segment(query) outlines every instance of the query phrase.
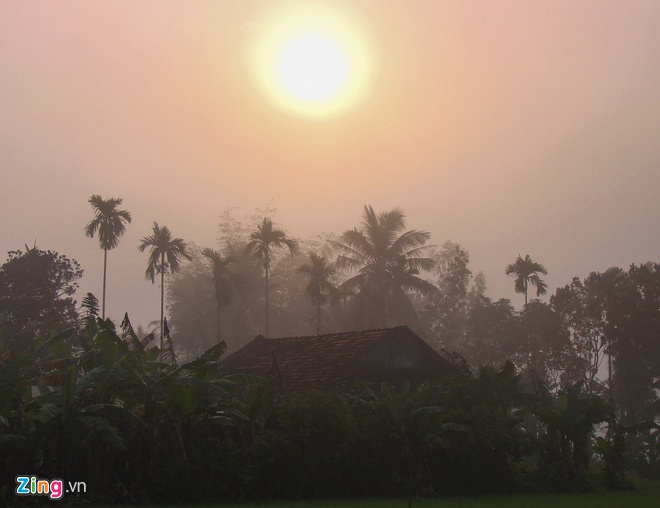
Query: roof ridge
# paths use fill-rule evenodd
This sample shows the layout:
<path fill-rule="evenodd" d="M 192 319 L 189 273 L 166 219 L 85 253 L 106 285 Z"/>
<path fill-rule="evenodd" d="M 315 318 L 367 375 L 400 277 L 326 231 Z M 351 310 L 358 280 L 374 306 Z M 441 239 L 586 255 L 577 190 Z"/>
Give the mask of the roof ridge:
<path fill-rule="evenodd" d="M 229 373 L 238 374 L 272 375 L 276 367 L 288 390 L 323 389 L 337 387 L 356 378 L 365 377 L 366 381 L 390 380 L 395 383 L 401 376 L 424 377 L 449 369 L 451 364 L 406 326 L 388 328 L 373 328 L 365 330 L 353 330 L 316 335 L 287 337 L 268 339 L 260 336 L 221 361 Z M 400 354 L 412 362 L 409 369 L 407 360 L 402 363 L 390 356 Z M 416 337 L 420 344 L 410 340 Z M 392 358 L 396 361 L 390 366 Z M 275 361 L 279 366 L 273 367 Z"/>
<path fill-rule="evenodd" d="M 332 332 L 315 335 L 301 335 L 295 336 L 273 337 L 266 338 L 259 334 L 255 339 L 262 339 L 270 341 L 288 339 L 306 339 L 318 337 L 345 335 L 357 335 L 375 332 L 386 332 L 401 328 L 408 328 L 405 324 L 392 327 L 372 328 L 360 330 L 353 330 L 337 332 Z"/>

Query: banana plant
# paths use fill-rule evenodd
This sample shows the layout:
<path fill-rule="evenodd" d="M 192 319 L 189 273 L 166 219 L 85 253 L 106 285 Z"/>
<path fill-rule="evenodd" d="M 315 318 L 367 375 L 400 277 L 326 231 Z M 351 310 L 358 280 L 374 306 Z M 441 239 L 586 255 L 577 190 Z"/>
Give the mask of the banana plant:
<path fill-rule="evenodd" d="M 559 477 L 576 484 L 582 484 L 586 481 L 590 457 L 590 444 L 595 425 L 612 417 L 612 409 L 600 396 L 585 392 L 583 380 L 567 385 L 554 395 L 542 384 L 538 386 L 539 397 L 533 411 L 545 427 L 545 435 L 541 438 L 542 453 L 546 467 L 553 468 Z"/>
<path fill-rule="evenodd" d="M 408 485 L 409 496 L 420 494 L 424 490 L 432 490 L 431 485 L 425 485 L 424 477 L 428 475 L 428 459 L 430 451 L 435 448 L 451 446 L 457 435 L 466 435 L 470 433 L 469 427 L 458 423 L 445 421 L 444 408 L 431 402 L 429 383 L 424 383 L 413 389 L 409 382 L 404 382 L 399 390 L 386 383 L 381 383 L 379 393 L 364 383 L 361 397 L 371 403 L 376 411 L 383 415 L 391 437 L 399 444 L 399 458 L 402 465 L 399 479 L 405 479 Z"/>

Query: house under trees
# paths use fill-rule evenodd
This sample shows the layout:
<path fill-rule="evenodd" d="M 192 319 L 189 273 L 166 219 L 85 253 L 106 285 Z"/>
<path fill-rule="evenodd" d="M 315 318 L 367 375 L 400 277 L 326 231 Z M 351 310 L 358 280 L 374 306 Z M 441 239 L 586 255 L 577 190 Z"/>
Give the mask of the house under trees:
<path fill-rule="evenodd" d="M 399 384 L 405 381 L 415 384 L 440 378 L 456 372 L 457 368 L 406 326 L 390 328 L 344 332 L 302 337 L 266 338 L 260 335 L 246 345 L 223 360 L 220 365 L 225 375 L 245 374 L 275 377 L 286 391 L 297 392 L 315 390 L 349 390 L 357 386 L 360 381 L 370 384 L 386 383 Z"/>

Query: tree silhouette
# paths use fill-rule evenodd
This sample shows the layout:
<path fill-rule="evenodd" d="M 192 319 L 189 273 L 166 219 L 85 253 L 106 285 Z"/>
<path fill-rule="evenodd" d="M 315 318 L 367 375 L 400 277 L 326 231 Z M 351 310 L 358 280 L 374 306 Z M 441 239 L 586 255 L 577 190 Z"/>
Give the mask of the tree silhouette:
<path fill-rule="evenodd" d="M 149 251 L 149 257 L 145 277 L 153 283 L 157 273 L 161 273 L 161 306 L 160 329 L 160 344 L 161 352 L 163 347 L 164 319 L 164 276 L 169 267 L 170 273 L 175 273 L 179 271 L 180 267 L 181 257 L 191 261 L 191 256 L 186 252 L 187 246 L 186 242 L 180 238 L 173 238 L 169 230 L 166 226 L 160 227 L 155 221 L 153 224 L 152 235 L 143 238 L 138 248 L 139 252 L 144 252 L 148 247 Z"/>
<path fill-rule="evenodd" d="M 626 283 L 626 274 L 620 267 L 610 267 L 604 272 L 591 272 L 589 276 L 585 281 L 585 285 L 591 297 L 590 302 L 590 311 L 596 312 L 601 315 L 606 322 L 608 322 L 612 311 L 613 304 L 621 288 Z M 612 397 L 612 361 L 614 345 L 614 339 L 611 327 L 607 327 L 605 340 L 607 345 L 606 350 L 608 357 L 608 389 Z"/>
<path fill-rule="evenodd" d="M 345 231 L 335 246 L 341 251 L 337 261 L 338 266 L 358 273 L 342 283 L 341 288 L 354 294 L 359 306 L 358 313 L 365 318 L 367 325 L 387 325 L 392 320 L 406 315 L 417 319 L 416 313 L 406 293 L 408 291 L 424 294 L 430 294 L 437 291 L 434 285 L 419 277 L 420 270 L 431 270 L 434 261 L 428 256 L 430 247 L 424 245 L 430 237 L 429 232 L 413 230 L 405 231 L 405 215 L 397 208 L 377 215 L 370 205 L 365 205 L 361 227 Z"/>
<path fill-rule="evenodd" d="M 249 242 L 246 247 L 246 251 L 253 254 L 259 259 L 263 261 L 265 270 L 265 336 L 269 337 L 269 271 L 271 259 L 271 252 L 273 249 L 288 248 L 291 255 L 298 253 L 298 245 L 297 241 L 286 237 L 286 233 L 283 230 L 275 229 L 271 220 L 264 217 L 262 224 L 257 226 L 257 230 L 251 233 Z"/>
<path fill-rule="evenodd" d="M 335 275 L 336 271 L 335 267 L 324 257 L 313 252 L 308 255 L 310 262 L 300 266 L 298 272 L 308 275 L 309 281 L 305 291 L 305 296 L 309 298 L 316 307 L 317 315 L 317 335 L 320 335 L 321 321 L 321 304 L 325 302 L 328 296 L 337 301 L 339 292 L 337 288 L 333 285 L 330 279 Z"/>
<path fill-rule="evenodd" d="M 234 290 L 239 290 L 245 287 L 246 282 L 240 274 L 232 270 L 232 266 L 238 262 L 231 256 L 224 257 L 216 250 L 209 248 L 202 249 L 202 254 L 211 261 L 212 277 L 217 308 L 217 341 L 221 342 L 221 307 L 229 306 L 232 300 Z"/>
<path fill-rule="evenodd" d="M 23 329 L 35 331 L 43 330 L 49 333 L 75 326 L 78 317 L 74 296 L 78 286 L 78 281 L 83 275 L 83 271 L 77 261 L 52 250 L 45 251 L 40 249 L 35 245 L 31 248 L 26 245 L 26 251 L 17 250 L 8 252 L 9 257 L 5 263 L 0 266 L 0 334 L 5 325 L 13 333 L 18 333 Z"/>
<path fill-rule="evenodd" d="M 103 287 L 102 302 L 102 319 L 105 319 L 106 287 L 107 259 L 107 251 L 115 248 L 119 244 L 119 239 L 124 233 L 126 229 L 126 223 L 131 223 L 131 215 L 128 211 L 116 209 L 122 202 L 122 198 L 109 198 L 104 200 L 100 195 L 96 194 L 91 196 L 88 200 L 94 211 L 94 218 L 89 222 L 85 228 L 85 235 L 91 238 L 98 232 L 99 245 L 104 251 Z"/>
<path fill-rule="evenodd" d="M 508 265 L 505 271 L 507 275 L 515 278 L 515 289 L 516 293 L 522 293 L 525 297 L 525 306 L 528 302 L 528 287 L 530 283 L 537 288 L 537 296 L 541 296 L 547 292 L 547 285 L 539 276 L 539 274 L 547 275 L 547 271 L 542 264 L 533 261 L 528 254 L 524 259 L 519 255 L 515 263 Z"/>

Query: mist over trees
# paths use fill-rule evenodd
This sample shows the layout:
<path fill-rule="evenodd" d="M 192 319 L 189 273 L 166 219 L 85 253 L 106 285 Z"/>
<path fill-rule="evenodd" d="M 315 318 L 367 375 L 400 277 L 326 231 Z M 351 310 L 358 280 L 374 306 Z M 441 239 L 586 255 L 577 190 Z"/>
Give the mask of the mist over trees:
<path fill-rule="evenodd" d="M 211 262 L 211 273 L 217 310 L 217 342 L 221 342 L 221 310 L 232 302 L 234 293 L 240 291 L 246 287 L 246 282 L 237 270 L 237 261 L 234 257 L 230 256 L 223 257 L 221 253 L 214 249 L 206 248 L 200 252 Z"/>
<path fill-rule="evenodd" d="M 660 264 L 651 262 L 594 272 L 584 279 L 575 278 L 544 300 L 546 267 L 525 254 L 501 270 L 514 278 L 513 290 L 526 298 L 522 307 L 488 297 L 486 275 L 471 271 L 469 252 L 454 241 L 432 246 L 429 232 L 409 228 L 400 209 L 379 212 L 366 205 L 358 226 L 337 235 L 324 234 L 308 239 L 294 239 L 269 208 L 239 219 L 230 208 L 219 217 L 217 246 L 203 248 L 175 236 L 154 221 L 152 235 L 143 237 L 138 250 L 149 252 L 146 279 L 161 282 L 160 335 L 134 330 L 127 312 L 120 326 L 105 318 L 99 300 L 89 292 L 78 306 L 74 298 L 82 270 L 74 259 L 35 247 L 10 252 L 0 272 L 0 450 L 9 452 L 0 463 L 1 478 L 13 478 L 15 468 L 26 463 L 44 477 L 59 477 L 64 469 L 92 482 L 110 499 L 114 482 L 125 486 L 124 498 L 157 501 L 164 485 L 171 486 L 179 500 L 187 499 L 191 485 L 215 485 L 207 492 L 214 498 L 276 497 L 491 492 L 526 489 L 579 489 L 594 485 L 590 472 L 595 463 L 601 470 L 601 484 L 609 488 L 628 487 L 627 470 L 653 478 L 660 474 L 660 397 Z M 258 336 L 299 336 L 405 324 L 454 363 L 458 374 L 439 383 L 364 388 L 360 393 L 301 394 L 290 398 L 273 379 L 232 379 L 224 377 L 217 360 Z M 114 210 L 121 200 L 97 203 Z"/>
<path fill-rule="evenodd" d="M 336 268 L 326 257 L 311 251 L 308 256 L 310 262 L 299 266 L 298 272 L 306 275 L 309 281 L 305 289 L 305 296 L 309 298 L 316 307 L 317 311 L 316 316 L 317 320 L 316 331 L 317 336 L 321 334 L 321 305 L 329 300 L 333 303 L 337 303 L 339 299 L 340 293 L 339 289 L 332 283 L 332 279 L 336 274 Z"/>
<path fill-rule="evenodd" d="M 271 292 L 270 299 L 273 336 L 309 335 L 315 333 L 321 314 L 324 332 L 406 324 L 436 348 L 458 353 L 471 365 L 499 368 L 510 359 L 531 384 L 534 377 L 556 391 L 568 383 L 583 383 L 586 392 L 625 400 L 626 414 L 641 411 L 655 400 L 652 395 L 658 374 L 657 340 L 658 299 L 658 270 L 656 264 L 632 265 L 628 272 L 614 268 L 558 288 L 547 302 L 527 297 L 531 287 L 537 297 L 545 294 L 548 287 L 540 276 L 548 273 L 545 267 L 525 254 L 503 269 L 514 278 L 514 289 L 527 298 L 520 311 L 507 299 L 494 300 L 487 296 L 485 274 L 472 275 L 469 253 L 457 243 L 446 241 L 441 247 L 427 246 L 428 232 L 405 229 L 405 216 L 397 209 L 379 214 L 367 205 L 364 210 L 361 225 L 327 241 L 298 240 L 299 250 L 294 256 L 274 256 L 270 261 Z M 206 265 L 194 262 L 169 285 L 175 343 L 182 351 L 202 338 L 205 346 L 212 345 L 210 281 L 213 277 Z M 263 333 L 258 316 L 266 298 L 259 292 L 265 275 L 255 266 L 263 262 L 247 256 L 240 263 L 247 291 L 228 307 L 223 329 L 230 351 L 250 341 L 258 333 Z M 335 300 L 322 306 L 312 297 L 313 310 L 303 296 L 308 295 L 310 262 L 301 252 L 322 251 L 324 255 L 325 278 L 339 291 Z M 226 253 L 240 252 L 249 241 L 250 217 L 242 223 L 228 212 L 219 226 Z M 198 293 L 184 288 L 195 285 L 207 287 Z"/>

